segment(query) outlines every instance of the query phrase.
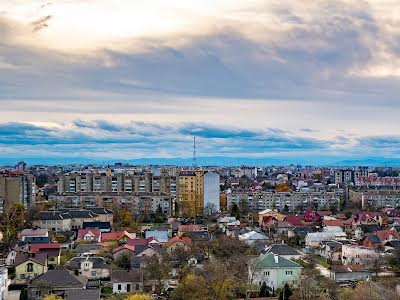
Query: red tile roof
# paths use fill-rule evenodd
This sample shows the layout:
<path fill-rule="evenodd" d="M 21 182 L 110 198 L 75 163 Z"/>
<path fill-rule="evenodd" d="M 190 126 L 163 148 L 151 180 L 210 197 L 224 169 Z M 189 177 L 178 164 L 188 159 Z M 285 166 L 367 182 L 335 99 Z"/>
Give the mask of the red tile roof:
<path fill-rule="evenodd" d="M 83 240 L 84 236 L 89 233 L 93 234 L 96 241 L 99 241 L 101 236 L 101 230 L 99 229 L 79 229 L 78 232 L 77 237 L 77 241 L 79 241 Z"/>
<path fill-rule="evenodd" d="M 399 239 L 400 239 L 400 234 L 397 232 L 393 230 L 379 230 L 375 232 L 377 233 L 376 234 L 381 241 L 383 241 L 385 240 L 392 235 L 394 238 Z"/>
<path fill-rule="evenodd" d="M 323 220 L 323 224 L 326 226 L 336 226 L 343 227 L 344 225 L 343 220 Z"/>
<path fill-rule="evenodd" d="M 103 233 L 101 238 L 102 242 L 107 241 L 118 241 L 125 236 L 129 238 L 127 239 L 133 239 L 134 237 L 126 231 L 117 231 L 119 232 L 115 232 Z"/>
<path fill-rule="evenodd" d="M 112 252 L 113 254 L 119 251 L 124 250 L 129 250 L 133 252 L 135 251 L 135 247 L 130 245 L 125 245 L 127 244 L 120 246 L 119 246 L 115 248 Z"/>
<path fill-rule="evenodd" d="M 185 244 L 189 246 L 191 246 L 193 243 L 191 238 L 187 237 L 182 237 L 176 236 L 174 237 L 169 239 L 163 246 L 167 248 L 175 243 L 180 243 L 180 242 Z"/>
<path fill-rule="evenodd" d="M 293 215 L 287 215 L 284 220 L 285 221 L 291 224 L 292 225 L 297 226 L 301 226 L 303 225 L 303 221 L 297 216 Z"/>
<path fill-rule="evenodd" d="M 30 250 L 28 251 L 36 253 L 37 252 L 48 249 L 60 249 L 61 247 L 61 245 L 57 243 L 53 243 L 49 244 L 34 244 L 30 245 Z"/>

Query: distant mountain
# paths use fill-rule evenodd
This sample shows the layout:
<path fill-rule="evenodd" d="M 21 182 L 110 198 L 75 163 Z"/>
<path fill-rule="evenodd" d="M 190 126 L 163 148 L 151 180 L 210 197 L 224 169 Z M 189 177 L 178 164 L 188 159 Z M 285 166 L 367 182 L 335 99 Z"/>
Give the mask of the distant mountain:
<path fill-rule="evenodd" d="M 400 166 L 400 158 L 362 158 L 356 159 L 348 158 L 338 159 L 338 157 L 321 156 L 305 157 L 297 157 L 275 158 L 264 157 L 256 158 L 234 157 L 212 156 L 210 157 L 197 157 L 197 164 L 200 166 L 238 166 L 242 165 L 257 166 L 281 165 L 298 164 L 302 165 L 329 166 Z M 61 158 L 57 157 L 34 157 L 4 158 L 0 158 L 0 165 L 15 165 L 18 161 L 23 160 L 30 165 L 38 164 L 49 165 L 80 164 L 112 165 L 117 162 L 128 163 L 134 165 L 167 165 L 188 166 L 192 165 L 192 158 L 149 158 L 127 159 L 94 158 L 78 157 L 80 158 L 72 157 Z"/>

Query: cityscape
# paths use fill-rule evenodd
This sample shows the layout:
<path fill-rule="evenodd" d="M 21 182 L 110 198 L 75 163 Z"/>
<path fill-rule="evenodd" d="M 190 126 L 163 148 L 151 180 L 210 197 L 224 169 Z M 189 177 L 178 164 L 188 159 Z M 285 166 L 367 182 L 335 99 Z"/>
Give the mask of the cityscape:
<path fill-rule="evenodd" d="M 0 300 L 400 300 L 400 61 L 399 48 L 400 1 L 392 0 L 129 0 L 0 0 Z"/>

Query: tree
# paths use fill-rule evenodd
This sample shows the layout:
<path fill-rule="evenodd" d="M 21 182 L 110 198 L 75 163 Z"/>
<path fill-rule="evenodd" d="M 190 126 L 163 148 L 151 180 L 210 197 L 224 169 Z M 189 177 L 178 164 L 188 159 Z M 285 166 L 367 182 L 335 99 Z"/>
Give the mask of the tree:
<path fill-rule="evenodd" d="M 19 299 L 20 300 L 28 300 L 28 295 L 27 288 L 25 287 L 23 287 L 20 294 Z"/>
<path fill-rule="evenodd" d="M 206 218 L 207 216 L 207 218 L 213 215 L 217 212 L 216 205 L 213 203 L 207 203 L 207 204 L 204 208 L 204 214 Z"/>
<path fill-rule="evenodd" d="M 292 292 L 288 284 L 286 282 L 282 290 L 279 295 L 279 300 L 289 300 L 291 295 L 292 295 Z"/>
<path fill-rule="evenodd" d="M 234 215 L 236 219 L 240 219 L 240 211 L 238 206 L 235 202 L 231 207 L 231 211 L 230 212 L 233 217 Z"/>
<path fill-rule="evenodd" d="M 167 256 L 160 256 L 156 255 L 154 256 L 150 256 L 152 257 L 146 256 L 144 259 L 144 269 L 145 279 L 148 280 L 156 280 L 160 291 L 163 289 L 162 281 L 168 278 L 171 271 L 171 268 L 170 263 Z"/>
<path fill-rule="evenodd" d="M 261 286 L 259 294 L 259 297 L 269 297 L 270 295 L 268 288 L 265 282 L 263 282 L 263 284 Z"/>
<path fill-rule="evenodd" d="M 247 216 L 249 212 L 249 209 L 248 200 L 244 198 L 241 198 L 239 202 L 239 209 L 241 216 Z"/>
<path fill-rule="evenodd" d="M 124 253 L 119 255 L 118 256 L 116 260 L 115 259 L 115 264 L 120 268 L 129 270 L 131 267 L 131 262 L 132 256 L 126 253 Z"/>
<path fill-rule="evenodd" d="M 179 280 L 182 280 L 189 267 L 188 265 L 188 261 L 192 255 L 190 250 L 188 250 L 181 246 L 178 246 L 172 250 L 169 256 L 169 258 L 172 264 L 177 270 L 179 278 Z"/>
<path fill-rule="evenodd" d="M 303 274 L 300 279 L 299 282 L 297 290 L 295 290 L 294 295 L 294 299 L 305 300 L 311 300 L 318 299 L 322 292 L 322 289 L 318 286 L 318 282 L 314 279 L 315 270 L 311 269 L 307 269 L 305 270 L 304 270 Z"/>
<path fill-rule="evenodd" d="M 134 295 L 130 295 L 124 298 L 124 300 L 150 300 L 154 299 L 149 295 L 145 294 L 132 294 Z"/>

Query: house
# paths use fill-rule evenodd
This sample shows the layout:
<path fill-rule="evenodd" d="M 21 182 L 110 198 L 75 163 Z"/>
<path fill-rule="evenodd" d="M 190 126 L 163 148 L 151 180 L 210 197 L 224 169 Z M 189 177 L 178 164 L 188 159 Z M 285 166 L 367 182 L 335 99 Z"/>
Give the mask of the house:
<path fill-rule="evenodd" d="M 293 228 L 289 231 L 288 232 L 288 236 L 289 238 L 294 237 L 296 238 L 299 245 L 304 245 L 305 243 L 305 238 L 307 234 L 313 232 L 313 228 L 312 228 L 308 226 L 301 226 Z"/>
<path fill-rule="evenodd" d="M 18 242 L 18 246 L 23 247 L 27 247 L 28 244 L 49 244 L 52 242 L 50 237 L 45 237 L 40 236 L 36 237 L 27 237 L 23 240 L 25 241 L 20 241 Z"/>
<path fill-rule="evenodd" d="M 43 295 L 53 293 L 62 297 L 70 290 L 81 290 L 86 288 L 87 279 L 82 278 L 78 279 L 77 277 L 70 274 L 67 270 L 63 269 L 54 269 L 42 274 L 36 278 L 31 281 L 27 288 L 28 290 L 28 300 L 39 300 L 43 298 Z"/>
<path fill-rule="evenodd" d="M 304 217 L 305 221 L 311 223 L 320 223 L 322 219 L 324 217 L 317 212 L 311 209 L 309 209 L 305 212 Z"/>
<path fill-rule="evenodd" d="M 217 220 L 218 226 L 221 230 L 222 229 L 223 233 L 225 231 L 227 227 L 231 226 L 232 227 L 240 226 L 240 220 L 237 220 L 235 216 L 225 216 Z"/>
<path fill-rule="evenodd" d="M 380 248 L 381 244 L 381 241 L 377 235 L 373 234 L 373 235 L 366 236 L 362 241 L 362 245 L 367 248 L 371 248 L 376 249 Z"/>
<path fill-rule="evenodd" d="M 87 254 L 98 254 L 103 247 L 101 244 L 78 244 L 74 250 L 78 255 Z"/>
<path fill-rule="evenodd" d="M 303 222 L 298 216 L 294 215 L 288 215 L 284 218 L 284 222 L 285 221 L 294 226 L 294 227 L 298 226 L 302 226 L 304 225 Z"/>
<path fill-rule="evenodd" d="M 260 226 L 262 229 L 270 234 L 270 229 L 275 226 L 278 221 L 275 217 L 271 216 L 264 216 L 261 222 Z"/>
<path fill-rule="evenodd" d="M 32 279 L 48 271 L 47 259 L 47 255 L 45 254 L 26 253 L 22 252 L 18 252 L 16 256 L 14 265 L 15 269 L 15 277 L 18 282 L 21 283 L 27 282 Z"/>
<path fill-rule="evenodd" d="M 341 261 L 342 247 L 342 243 L 338 241 L 333 240 L 331 241 L 322 241 L 320 242 L 319 251 L 319 255 L 332 262 L 337 262 Z"/>
<path fill-rule="evenodd" d="M 391 240 L 387 242 L 386 242 L 384 246 L 384 248 L 385 252 L 389 252 L 389 253 L 397 251 L 400 251 L 400 240 Z"/>
<path fill-rule="evenodd" d="M 321 242 L 324 241 L 331 240 L 335 240 L 335 233 L 333 232 L 314 232 L 310 233 L 307 233 L 307 234 L 305 238 L 305 246 L 309 248 L 317 248 L 319 247 Z"/>
<path fill-rule="evenodd" d="M 260 227 L 262 226 L 262 222 L 264 217 L 268 216 L 272 216 L 273 217 L 277 220 L 279 221 L 283 221 L 285 217 L 286 216 L 278 212 L 274 211 L 270 209 L 266 209 L 258 213 L 258 219 Z"/>
<path fill-rule="evenodd" d="M 145 232 L 145 238 L 147 239 L 152 237 L 154 238 L 161 243 L 165 243 L 167 242 L 169 237 L 168 236 L 168 231 L 164 230 L 148 230 L 146 231 Z M 181 224 L 180 226 L 182 226 Z"/>
<path fill-rule="evenodd" d="M 83 222 L 82 227 L 84 229 L 100 229 L 100 230 L 102 233 L 107 232 L 111 232 L 112 228 L 112 224 L 109 222 L 91 221 L 93 222 Z"/>
<path fill-rule="evenodd" d="M 301 253 L 290 246 L 286 244 L 282 243 L 283 244 L 274 244 L 266 248 L 265 247 L 266 254 L 271 253 L 278 255 L 281 257 L 291 260 L 294 259 L 300 259 L 302 255 Z"/>
<path fill-rule="evenodd" d="M 362 266 L 358 265 L 334 265 L 331 267 L 330 274 L 330 279 L 336 281 L 337 283 L 346 282 L 354 282 L 371 279 L 372 275 L 371 272 L 367 270 Z"/>
<path fill-rule="evenodd" d="M 84 300 L 99 300 L 101 295 L 101 290 L 99 289 L 69 289 L 71 290 L 66 290 L 64 294 L 64 300 L 75 300 L 79 299 Z"/>
<path fill-rule="evenodd" d="M 135 255 L 135 247 L 133 246 L 128 245 L 124 244 L 115 248 L 112 252 L 113 259 L 114 261 L 118 259 L 119 256 L 123 255 L 127 255 L 130 257 L 134 255 Z"/>
<path fill-rule="evenodd" d="M 101 240 L 101 230 L 99 229 L 79 229 L 77 234 L 77 238 L 76 241 L 79 242 L 95 243 L 99 243 Z"/>
<path fill-rule="evenodd" d="M 188 233 L 192 233 L 191 232 L 203 230 L 203 229 L 201 225 L 193 224 L 190 224 L 186 225 L 179 225 L 178 228 L 178 236 L 182 236 Z"/>
<path fill-rule="evenodd" d="M 8 269 L 5 267 L 0 267 L 0 300 L 6 300 L 8 292 L 8 287 L 10 283 L 10 281 L 8 277 Z"/>
<path fill-rule="evenodd" d="M 193 244 L 193 242 L 191 238 L 189 237 L 184 237 L 176 236 L 168 240 L 168 242 L 164 244 L 164 248 L 168 250 L 167 251 L 171 252 L 178 247 L 182 247 L 186 250 L 190 250 Z"/>
<path fill-rule="evenodd" d="M 380 256 L 379 255 L 374 249 L 372 249 L 357 245 L 342 245 L 342 256 L 341 258 L 342 264 L 347 265 L 360 265 L 367 264 L 372 260 L 376 259 Z"/>
<path fill-rule="evenodd" d="M 76 276 L 84 276 L 90 279 L 100 279 L 109 278 L 110 274 L 110 266 L 106 264 L 105 258 L 96 256 L 82 255 L 84 256 L 76 257 L 72 258 L 67 264 L 67 268 L 70 272 Z"/>
<path fill-rule="evenodd" d="M 60 264 L 61 256 L 61 245 L 57 243 L 52 243 L 50 244 L 35 244 L 29 245 L 28 249 L 28 253 L 32 253 L 38 255 L 46 255 L 47 259 L 47 263 L 49 267 L 55 267 L 59 265 Z"/>
<path fill-rule="evenodd" d="M 264 254 L 259 257 L 255 259 L 255 268 L 256 270 L 253 275 L 253 283 L 261 286 L 264 282 L 269 287 L 275 289 L 282 288 L 286 283 L 292 286 L 296 286 L 300 278 L 301 274 L 302 266 L 292 261 L 282 257 L 273 253 L 267 253 L 269 254 Z"/>
<path fill-rule="evenodd" d="M 40 212 L 36 220 L 34 220 L 33 224 L 38 227 L 49 230 L 56 231 L 56 232 L 63 231 L 70 231 L 72 227 L 71 218 L 71 217 L 69 213 L 65 213 L 58 211 L 43 211 L 41 212 Z"/>
<path fill-rule="evenodd" d="M 249 245 L 251 245 L 257 242 L 262 243 L 268 242 L 269 238 L 263 234 L 259 233 L 255 231 L 251 231 L 246 233 L 245 233 L 238 236 L 238 239 L 244 242 Z"/>
<path fill-rule="evenodd" d="M 103 233 L 101 236 L 101 241 L 104 242 L 110 241 L 117 242 L 126 242 L 126 241 L 131 239 L 135 239 L 136 235 L 134 234 L 132 234 L 126 231 L 116 231 L 118 232 L 113 232 Z"/>
<path fill-rule="evenodd" d="M 111 281 L 113 289 L 113 293 L 118 294 L 122 293 L 126 293 L 139 292 L 143 290 L 143 271 L 138 269 L 132 269 L 130 270 L 113 270 L 111 274 Z"/>
<path fill-rule="evenodd" d="M 322 225 L 326 227 L 330 227 L 334 226 L 335 227 L 339 227 L 343 228 L 344 226 L 343 220 L 337 219 L 325 219 L 322 221 Z"/>
<path fill-rule="evenodd" d="M 372 234 L 377 231 L 380 230 L 380 226 L 379 225 L 374 223 L 375 224 L 363 224 L 356 226 L 355 230 L 354 231 L 354 236 L 356 240 L 360 240 L 364 238 L 364 236 Z"/>
<path fill-rule="evenodd" d="M 110 223 L 112 226 L 113 222 L 113 211 L 109 209 L 102 207 L 87 207 L 84 209 L 88 210 L 97 215 L 97 219 L 96 217 L 97 222 L 104 223 Z"/>
<path fill-rule="evenodd" d="M 48 230 L 46 229 L 37 228 L 33 228 L 29 229 L 23 229 L 19 235 L 20 240 L 24 242 L 26 239 L 37 238 L 48 238 L 49 236 Z"/>

